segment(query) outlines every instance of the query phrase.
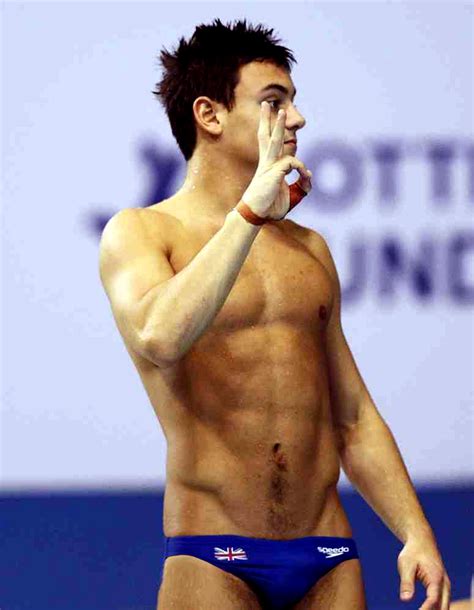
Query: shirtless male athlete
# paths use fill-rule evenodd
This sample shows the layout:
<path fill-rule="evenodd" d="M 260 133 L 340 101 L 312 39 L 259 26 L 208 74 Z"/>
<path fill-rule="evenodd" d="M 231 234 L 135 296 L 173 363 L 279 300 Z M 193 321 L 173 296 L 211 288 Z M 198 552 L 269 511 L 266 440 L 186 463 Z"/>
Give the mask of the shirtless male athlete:
<path fill-rule="evenodd" d="M 341 292 L 337 271 L 323 235 L 283 217 L 311 189 L 311 173 L 295 156 L 297 132 L 306 122 L 294 104 L 295 89 L 289 72 L 293 56 L 268 30 L 241 22 L 224 25 L 219 20 L 198 27 L 189 43 L 182 39 L 176 53 L 161 52 L 165 72 L 160 89 L 174 134 L 188 164 L 184 185 L 170 198 L 143 209 L 122 209 L 106 224 L 100 243 L 100 273 L 116 322 L 168 441 L 164 504 L 165 555 L 157 604 L 158 610 L 279 610 L 290 609 L 359 610 L 366 607 L 360 563 L 350 525 L 336 489 L 341 465 L 351 482 L 404 545 L 398 559 L 402 599 L 411 599 L 417 577 L 428 590 L 422 610 L 449 610 L 450 584 L 433 533 L 421 507 L 393 437 L 372 400 L 350 352 L 341 327 Z M 298 186 L 289 187 L 284 177 L 294 168 L 299 173 Z"/>

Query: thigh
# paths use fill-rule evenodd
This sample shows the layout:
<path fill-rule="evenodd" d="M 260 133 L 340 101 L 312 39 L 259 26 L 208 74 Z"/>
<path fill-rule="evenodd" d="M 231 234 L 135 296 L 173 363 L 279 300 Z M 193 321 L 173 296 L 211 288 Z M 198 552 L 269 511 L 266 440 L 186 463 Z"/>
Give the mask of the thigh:
<path fill-rule="evenodd" d="M 367 610 L 361 565 L 359 559 L 350 559 L 339 564 L 319 580 L 299 603 L 294 606 L 293 610 L 346 610 L 349 608 L 352 610 Z"/>
<path fill-rule="evenodd" d="M 256 596 L 247 584 L 239 578 L 205 561 L 195 557 L 184 555 L 174 555 L 166 559 L 163 568 L 162 582 L 158 594 L 157 610 L 168 610 L 173 607 L 182 610 L 262 610 Z"/>

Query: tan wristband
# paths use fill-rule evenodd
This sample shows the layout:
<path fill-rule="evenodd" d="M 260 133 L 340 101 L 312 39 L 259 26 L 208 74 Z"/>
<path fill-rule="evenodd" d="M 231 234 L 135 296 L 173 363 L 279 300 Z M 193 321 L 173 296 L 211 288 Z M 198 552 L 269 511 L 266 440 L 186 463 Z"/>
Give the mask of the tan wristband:
<path fill-rule="evenodd" d="M 267 222 L 267 219 L 260 217 L 253 212 L 250 208 L 245 202 L 241 200 L 234 208 L 246 221 L 256 226 L 261 225 Z"/>

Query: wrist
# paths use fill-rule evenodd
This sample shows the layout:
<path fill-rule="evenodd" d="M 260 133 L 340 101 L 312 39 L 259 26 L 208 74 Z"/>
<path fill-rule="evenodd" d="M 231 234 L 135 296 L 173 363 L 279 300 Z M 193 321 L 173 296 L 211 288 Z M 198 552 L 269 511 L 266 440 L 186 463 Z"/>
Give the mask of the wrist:
<path fill-rule="evenodd" d="M 241 199 L 235 207 L 234 210 L 247 222 L 255 226 L 260 226 L 266 223 L 267 219 L 256 214 L 250 207 L 246 202 Z"/>
<path fill-rule="evenodd" d="M 403 539 L 403 543 L 416 543 L 420 541 L 432 541 L 435 545 L 436 543 L 435 537 L 433 531 L 428 522 L 425 523 L 420 525 L 420 524 L 415 525 L 414 527 L 407 530 Z"/>
<path fill-rule="evenodd" d="M 236 223 L 237 225 L 242 226 L 252 233 L 257 234 L 263 225 L 255 225 L 249 222 L 240 214 L 238 210 L 234 207 L 229 211 L 227 215 L 227 219 L 229 219 L 231 223 Z"/>

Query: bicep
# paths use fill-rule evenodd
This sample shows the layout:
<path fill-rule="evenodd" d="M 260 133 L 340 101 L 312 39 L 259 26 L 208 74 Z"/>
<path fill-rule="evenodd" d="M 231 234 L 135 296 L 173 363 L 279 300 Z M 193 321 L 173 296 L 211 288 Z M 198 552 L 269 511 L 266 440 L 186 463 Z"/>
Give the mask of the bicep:
<path fill-rule="evenodd" d="M 142 356 L 147 357 L 148 350 L 144 340 L 144 331 L 146 322 L 141 305 L 144 296 L 155 287 L 164 283 L 175 275 L 167 257 L 165 244 L 158 231 L 150 232 L 143 222 L 138 209 L 126 209 L 115 215 L 107 224 L 102 234 L 100 249 L 100 277 L 109 300 L 114 317 L 120 332 L 129 345 Z"/>

